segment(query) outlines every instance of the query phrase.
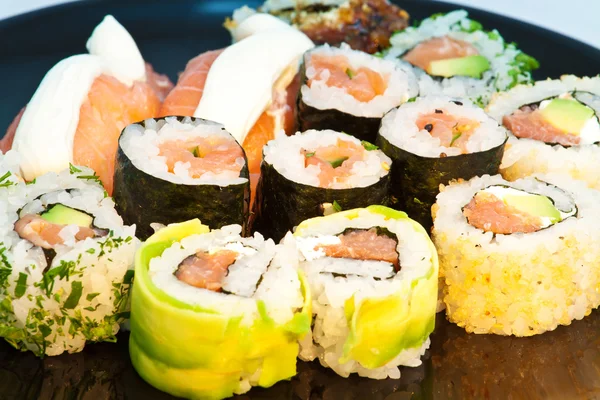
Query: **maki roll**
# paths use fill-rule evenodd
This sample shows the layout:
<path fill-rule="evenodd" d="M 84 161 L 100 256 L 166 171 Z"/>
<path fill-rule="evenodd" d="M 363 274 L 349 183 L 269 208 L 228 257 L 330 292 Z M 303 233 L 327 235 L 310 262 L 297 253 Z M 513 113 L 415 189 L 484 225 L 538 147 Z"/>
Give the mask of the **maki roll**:
<path fill-rule="evenodd" d="M 87 43 L 88 54 L 75 55 L 62 60 L 48 71 L 28 104 L 11 125 L 0 143 L 0 150 L 14 149 L 20 153 L 20 168 L 22 176 L 29 181 L 48 172 L 58 173 L 69 168 L 69 164 L 82 165 L 94 169 L 110 196 L 113 190 L 113 175 L 119 135 L 123 128 L 129 124 L 156 116 L 164 96 L 172 86 L 168 78 L 156 74 L 144 61 L 134 40 L 124 27 L 109 15 L 96 27 Z"/>
<path fill-rule="evenodd" d="M 559 80 L 539 81 L 532 85 L 520 85 L 505 93 L 497 95 L 486 109 L 490 115 L 504 125 L 511 132 L 501 167 L 501 173 L 507 180 L 513 180 L 537 173 L 565 173 L 576 179 L 586 181 L 589 186 L 600 190 L 600 174 L 597 163 L 600 159 L 600 126 L 598 118 L 600 111 L 600 78 L 578 78 L 574 76 L 565 76 Z"/>
<path fill-rule="evenodd" d="M 264 160 L 261 167 L 262 175 L 257 190 L 257 199 L 255 203 L 252 229 L 278 241 L 290 230 L 306 219 L 323 215 L 336 210 L 362 207 L 373 204 L 387 205 L 390 176 L 391 160 L 373 145 L 359 140 L 349 135 L 328 130 L 320 131 L 311 130 L 294 136 L 282 136 L 268 143 L 264 149 Z"/>
<path fill-rule="evenodd" d="M 197 220 L 167 226 L 148 239 L 137 254 L 135 265 L 136 279 L 132 295 L 130 355 L 134 367 L 144 380 L 159 389 L 179 397 L 199 399 L 219 399 L 246 392 L 253 386 L 269 387 L 279 381 L 292 377 L 296 372 L 296 358 L 299 350 L 298 339 L 310 329 L 310 295 L 297 268 L 297 259 L 293 245 L 277 245 L 257 234 L 253 237 L 241 238 L 241 226 L 234 225 L 211 231 Z"/>
<path fill-rule="evenodd" d="M 386 58 L 393 59 L 401 58 L 402 62 L 413 66 L 419 80 L 420 95 L 442 94 L 450 96 L 467 98 L 481 106 L 485 106 L 494 92 L 507 90 L 517 84 L 531 81 L 531 71 L 539 67 L 538 62 L 518 49 L 514 43 L 506 43 L 498 31 L 485 31 L 480 23 L 468 18 L 468 13 L 464 10 L 459 10 L 444 14 L 437 14 L 422 21 L 419 25 L 395 34 L 390 40 L 392 47 L 386 52 Z"/>
<path fill-rule="evenodd" d="M 57 355 L 66 352 L 73 353 L 81 351 L 87 342 L 115 341 L 120 322 L 128 317 L 128 290 L 133 274 L 133 260 L 138 241 L 135 237 L 135 227 L 125 226 L 95 174 L 88 168 L 71 166 L 70 170 L 42 175 L 29 185 L 16 181 L 0 189 L 0 228 L 1 232 L 0 253 L 0 336 L 17 349 L 24 351 L 29 350 L 38 356 Z"/>
<path fill-rule="evenodd" d="M 341 376 L 347 377 L 352 373 L 375 379 L 400 378 L 399 366 L 417 366 L 421 364 L 420 358 L 429 346 L 429 336 L 434 329 L 437 299 L 438 265 L 437 253 L 426 231 L 404 213 L 381 206 L 369 206 L 368 208 L 349 210 L 305 221 L 299 225 L 294 234 L 300 256 L 300 267 L 305 273 L 312 292 L 314 321 L 311 336 L 307 336 L 301 343 L 300 357 L 304 360 L 318 359 L 322 365 L 331 368 Z"/>
<path fill-rule="evenodd" d="M 501 127 L 481 109 L 466 100 L 459 100 L 438 96 L 422 97 L 389 112 L 383 119 L 376 144 L 393 160 L 391 191 L 394 207 L 405 211 L 427 229 L 431 227 L 431 207 L 435 201 L 439 185 L 448 183 L 454 179 L 469 179 L 475 176 L 498 173 L 507 137 L 505 129 Z"/>
<path fill-rule="evenodd" d="M 120 212 L 127 224 L 136 224 L 139 238 L 145 239 L 153 233 L 152 223 L 165 225 L 201 216 L 208 226 L 216 228 L 232 224 L 239 224 L 246 228 L 249 211 L 250 184 L 245 154 L 242 148 L 232 136 L 219 124 L 206 120 L 187 117 L 183 118 L 168 117 L 161 119 L 150 119 L 138 124 L 129 125 L 121 135 L 115 170 L 115 198 Z"/>
<path fill-rule="evenodd" d="M 354 49 L 372 54 L 381 51 L 389 46 L 389 38 L 395 32 L 401 31 L 408 26 L 409 16 L 407 12 L 396 5 L 387 0 L 267 0 L 259 9 L 264 12 L 268 12 L 291 24 L 306 34 L 317 44 L 327 44 L 338 46 L 343 43 L 347 43 Z"/>
<path fill-rule="evenodd" d="M 597 244 L 600 239 L 600 227 L 597 222 L 600 192 L 587 188 L 584 183 L 561 175 L 530 177 L 511 182 L 505 181 L 499 176 L 475 178 L 467 182 L 453 183 L 441 192 L 433 209 L 434 217 L 433 240 L 440 256 L 440 278 L 444 283 L 443 296 L 449 320 L 473 333 L 492 333 L 502 335 L 529 336 L 555 329 L 559 325 L 569 325 L 574 319 L 582 319 L 600 304 L 600 271 L 597 267 L 600 260 L 600 253 Z"/>
<path fill-rule="evenodd" d="M 346 132 L 362 140 L 374 142 L 382 118 L 385 113 L 417 95 L 418 91 L 417 82 L 412 72 L 402 69 L 394 61 L 388 61 L 351 49 L 346 45 L 336 49 L 325 44 L 305 54 L 302 72 L 302 85 L 298 100 L 298 126 L 301 131 L 312 129 L 329 129 Z"/>

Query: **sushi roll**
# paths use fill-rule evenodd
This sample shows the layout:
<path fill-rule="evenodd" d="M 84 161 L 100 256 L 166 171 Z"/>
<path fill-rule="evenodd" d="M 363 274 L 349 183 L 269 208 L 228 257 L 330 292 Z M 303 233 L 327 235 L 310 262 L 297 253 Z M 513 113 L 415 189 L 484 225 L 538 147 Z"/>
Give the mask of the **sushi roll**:
<path fill-rule="evenodd" d="M 414 97 L 418 94 L 417 82 L 413 73 L 399 67 L 396 62 L 384 60 L 359 51 L 352 50 L 346 45 L 336 48 L 323 45 L 305 54 L 302 72 L 302 85 L 298 101 L 298 126 L 301 131 L 312 129 L 320 130 L 327 129 L 346 132 L 362 140 L 374 142 L 383 116 L 387 112 Z"/>
<path fill-rule="evenodd" d="M 305 273 L 312 293 L 314 322 L 311 335 L 302 340 L 300 358 L 307 361 L 318 358 L 321 364 L 332 369 L 339 375 L 347 377 L 352 373 L 375 379 L 400 378 L 399 366 L 417 366 L 421 364 L 420 358 L 429 346 L 429 336 L 434 329 L 437 299 L 438 265 L 437 253 L 426 231 L 404 213 L 381 206 L 370 206 L 364 209 L 349 210 L 305 221 L 299 225 L 294 234 L 300 257 L 300 267 Z"/>
<path fill-rule="evenodd" d="M 487 108 L 488 113 L 510 131 L 510 135 L 501 168 L 502 175 L 510 181 L 537 173 L 565 173 L 576 179 L 586 181 L 590 187 L 600 190 L 600 174 L 597 163 L 600 159 L 600 126 L 598 116 L 600 112 L 600 78 L 578 78 L 574 76 L 565 76 L 561 79 L 541 81 L 531 85 L 520 85 L 507 92 L 496 96 Z"/>
<path fill-rule="evenodd" d="M 389 112 L 383 119 L 376 144 L 387 155 L 393 160 L 391 189 L 393 207 L 406 211 L 410 217 L 416 220 L 427 229 L 432 226 L 431 207 L 435 201 L 439 185 L 448 183 L 454 179 L 468 179 L 486 174 L 497 174 L 501 162 L 507 137 L 505 129 L 501 127 L 481 109 L 467 100 L 458 100 L 441 96 L 430 96 L 417 99 Z"/>
<path fill-rule="evenodd" d="M 257 190 L 257 197 L 253 211 L 252 231 L 257 231 L 277 241 L 305 219 L 320 216 L 337 210 L 363 207 L 374 204 L 388 205 L 391 159 L 373 145 L 359 140 L 346 134 L 329 130 L 319 131 L 312 130 L 289 137 L 282 136 L 268 143 L 264 149 L 264 160 L 261 168 L 262 174 Z"/>
<path fill-rule="evenodd" d="M 539 67 L 538 62 L 518 49 L 514 43 L 506 43 L 498 31 L 485 31 L 480 23 L 469 18 L 466 10 L 459 10 L 444 14 L 437 14 L 424 20 L 417 26 L 409 28 L 392 36 L 391 47 L 386 53 L 386 59 L 400 59 L 403 63 L 412 65 L 419 79 L 420 95 L 445 95 L 466 98 L 483 107 L 488 103 L 493 93 L 506 90 L 520 83 L 531 82 L 531 71 Z"/>
<path fill-rule="evenodd" d="M 261 28 L 249 27 L 245 38 L 224 49 L 206 52 L 189 61 L 184 72 L 180 76 L 176 86 L 163 103 L 159 116 L 190 116 L 207 119 L 221 123 L 243 147 L 248 158 L 248 163 L 253 189 L 258 181 L 263 146 L 282 129 L 289 134 L 295 133 L 295 105 L 298 88 L 297 74 L 302 54 L 314 46 L 311 40 L 302 33 L 286 25 L 265 25 L 261 23 Z"/>
<path fill-rule="evenodd" d="M 389 39 L 392 34 L 403 30 L 408 26 L 409 16 L 407 12 L 398 6 L 387 0 L 267 0 L 258 10 L 270 13 L 280 18 L 303 32 L 317 44 L 329 44 L 336 47 L 345 42 L 354 49 L 372 54 L 383 50 L 389 46 Z"/>
<path fill-rule="evenodd" d="M 132 364 L 142 378 L 155 387 L 178 397 L 201 399 L 220 399 L 248 391 L 253 386 L 269 387 L 281 380 L 290 378 L 296 374 L 296 360 L 299 349 L 298 339 L 310 330 L 310 313 L 311 297 L 297 268 L 297 258 L 293 244 L 277 245 L 257 234 L 253 237 L 241 238 L 241 226 L 233 225 L 211 231 L 197 220 L 167 226 L 148 239 L 137 254 L 135 266 L 136 279 L 132 294 L 130 353 Z"/>
<path fill-rule="evenodd" d="M 139 237 L 146 240 L 154 231 L 151 225 L 155 223 L 163 225 L 202 217 L 205 224 L 213 228 L 234 224 L 242 225 L 245 233 L 249 212 L 250 184 L 246 159 L 243 149 L 222 125 L 209 121 L 187 117 L 178 118 L 170 117 L 159 119 L 150 119 L 138 124 L 129 125 L 120 137 L 115 173 L 115 198 L 120 213 L 127 224 L 136 224 Z"/>
<path fill-rule="evenodd" d="M 600 271 L 597 267 L 600 261 L 600 253 L 597 244 L 600 239 L 600 227 L 597 216 L 600 192 L 587 188 L 584 183 L 561 175 L 530 177 L 511 182 L 506 181 L 498 176 L 487 176 L 449 185 L 438 196 L 434 210 L 433 240 L 440 256 L 440 279 L 444 282 L 443 297 L 449 320 L 471 332 L 503 335 L 530 336 L 555 329 L 559 325 L 569 325 L 574 319 L 582 319 L 600 304 Z"/>
<path fill-rule="evenodd" d="M 68 168 L 69 164 L 82 165 L 92 168 L 98 175 L 108 193 L 112 194 L 114 168 L 118 137 L 122 129 L 128 124 L 156 116 L 160 108 L 161 99 L 171 86 L 167 78 L 156 74 L 144 61 L 131 35 L 111 16 L 107 16 L 95 29 L 87 43 L 89 54 L 82 54 L 69 57 L 56 64 L 45 76 L 29 103 L 12 124 L 0 145 L 2 151 L 12 148 L 21 154 L 20 168 L 22 176 L 29 181 L 47 172 L 59 173 Z"/>
<path fill-rule="evenodd" d="M 88 168 L 71 166 L 70 170 L 42 175 L 29 185 L 16 180 L 0 189 L 0 302 L 2 309 L 0 316 L 0 336 L 17 349 L 24 351 L 29 350 L 39 357 L 80 352 L 88 342 L 115 341 L 120 322 L 128 318 L 129 287 L 133 276 L 133 260 L 138 241 L 135 237 L 135 227 L 125 226 L 95 174 Z"/>

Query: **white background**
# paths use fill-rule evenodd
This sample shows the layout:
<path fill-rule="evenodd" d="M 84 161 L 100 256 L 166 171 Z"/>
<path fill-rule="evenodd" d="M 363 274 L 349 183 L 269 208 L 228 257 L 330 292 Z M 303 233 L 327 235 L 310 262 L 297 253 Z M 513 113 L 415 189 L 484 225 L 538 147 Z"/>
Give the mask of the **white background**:
<path fill-rule="evenodd" d="M 535 24 L 564 34 L 588 43 L 600 49 L 600 0 L 455 0 L 454 3 L 466 5 L 491 11 Z M 0 0 L 0 19 L 15 15 L 42 7 L 74 0 Z"/>

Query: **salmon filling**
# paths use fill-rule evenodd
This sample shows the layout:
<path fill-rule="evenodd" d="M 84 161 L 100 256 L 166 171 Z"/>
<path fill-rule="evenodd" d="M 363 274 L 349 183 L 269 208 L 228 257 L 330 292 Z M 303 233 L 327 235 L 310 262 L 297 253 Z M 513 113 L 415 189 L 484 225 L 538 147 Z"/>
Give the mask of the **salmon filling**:
<path fill-rule="evenodd" d="M 305 167 L 316 166 L 319 168 L 319 176 L 320 187 L 329 188 L 335 183 L 342 182 L 353 175 L 352 171 L 355 163 L 364 160 L 365 150 L 363 146 L 351 142 L 338 139 L 337 144 L 318 148 L 310 151 L 303 150 L 305 161 Z"/>
<path fill-rule="evenodd" d="M 378 234 L 377 228 L 371 228 L 367 230 L 363 229 L 351 229 L 337 236 L 340 240 L 340 244 L 317 246 L 314 250 L 324 250 L 326 257 L 339 258 L 347 258 L 361 260 L 368 260 L 388 262 L 393 265 L 396 271 L 400 270 L 399 255 L 396 249 L 398 244 L 397 241 L 384 234 Z"/>
<path fill-rule="evenodd" d="M 60 236 L 60 232 L 68 225 L 57 224 L 48 221 L 36 214 L 27 214 L 20 218 L 15 224 L 14 228 L 18 235 L 23 239 L 30 241 L 33 245 L 41 247 L 45 249 L 53 249 L 58 245 L 64 244 L 64 239 Z M 104 236 L 108 233 L 102 230 L 78 226 L 79 230 L 75 235 L 75 239 L 79 241 L 100 236 Z"/>
<path fill-rule="evenodd" d="M 436 61 L 480 55 L 476 48 L 467 42 L 451 38 L 447 36 L 435 38 L 422 42 L 404 55 L 403 59 L 411 64 L 424 70 L 429 72 L 431 62 Z"/>
<path fill-rule="evenodd" d="M 479 229 L 497 234 L 528 233 L 536 232 L 545 227 L 541 218 L 537 216 L 533 216 L 507 204 L 502 200 L 490 193 L 484 192 L 479 192 L 474 197 L 463 209 L 463 214 L 467 219 L 468 223 Z"/>
<path fill-rule="evenodd" d="M 194 179 L 199 178 L 206 173 L 211 172 L 215 174 L 226 172 L 234 172 L 238 177 L 244 164 L 244 155 L 243 151 L 235 141 L 220 137 L 210 137 L 206 138 L 201 137 L 188 140 L 170 140 L 159 144 L 159 155 L 165 157 L 169 172 L 173 173 L 177 162 L 190 164 L 189 170 L 189 176 Z"/>
<path fill-rule="evenodd" d="M 512 114 L 503 117 L 503 125 L 513 133 L 516 137 L 536 140 L 552 144 L 559 144 L 565 146 L 572 146 L 579 145 L 581 141 L 580 135 L 565 132 L 556 127 L 546 120 L 543 116 L 537 105 L 526 105 L 517 110 Z"/>
<path fill-rule="evenodd" d="M 453 147 L 461 149 L 463 154 L 468 153 L 467 146 L 469 139 L 480 125 L 480 123 L 476 121 L 461 117 L 454 116 L 441 109 L 436 109 L 434 112 L 420 115 L 416 121 L 417 127 L 421 130 L 426 130 L 431 136 L 440 140 L 440 146 L 447 147 Z"/>
<path fill-rule="evenodd" d="M 332 56 L 319 54 L 312 54 L 308 65 L 316 70 L 314 78 L 308 80 L 307 84 L 310 88 L 313 81 L 325 78 L 325 83 L 329 86 L 344 89 L 357 100 L 361 102 L 367 102 L 375 98 L 376 96 L 383 95 L 387 89 L 389 76 L 387 75 L 383 76 L 379 73 L 367 67 L 362 67 L 355 69 L 351 66 L 348 57 L 341 55 L 336 55 Z"/>
<path fill-rule="evenodd" d="M 238 256 L 238 252 L 227 250 L 221 250 L 214 253 L 208 253 L 202 251 L 188 257 L 182 261 L 175 273 L 177 279 L 187 284 L 197 288 L 206 289 L 217 292 L 221 291 L 223 285 L 223 281 L 228 272 L 228 268 L 235 262 Z"/>

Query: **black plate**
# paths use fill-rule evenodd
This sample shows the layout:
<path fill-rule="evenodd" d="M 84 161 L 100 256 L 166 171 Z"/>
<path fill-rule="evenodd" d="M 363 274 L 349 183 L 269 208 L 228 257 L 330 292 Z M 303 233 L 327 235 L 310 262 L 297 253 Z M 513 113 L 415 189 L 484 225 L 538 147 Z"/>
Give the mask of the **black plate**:
<path fill-rule="evenodd" d="M 419 368 L 402 368 L 402 379 L 377 381 L 354 377 L 345 380 L 315 363 L 298 363 L 298 375 L 291 382 L 282 382 L 267 390 L 255 389 L 237 399 L 296 399 L 309 400 L 364 399 L 373 400 L 438 399 L 593 399 L 600 398 L 600 312 L 595 312 L 583 320 L 533 338 L 517 338 L 467 334 L 438 315 L 436 330 L 432 337 L 432 344 Z M 47 70 L 65 56 L 85 52 L 85 42 L 94 27 L 106 13 L 111 13 L 132 33 L 145 57 L 159 72 L 168 73 L 174 81 L 190 58 L 206 50 L 226 46 L 230 40 L 228 34 L 220 25 L 234 8 L 244 4 L 257 5 L 257 1 L 169 1 L 165 0 L 125 1 L 112 0 L 79 2 L 34 12 L 0 22 L 0 72 L 3 94 L 0 98 L 0 128 L 1 132 L 31 96 Z M 40 359 L 28 353 L 19 353 L 3 342 L 0 343 L 0 399 L 167 399 L 171 397 L 150 387 L 132 369 L 127 350 L 128 334 L 121 333 L 117 344 L 89 344 L 83 353 Z M 516 41 L 524 51 L 537 58 L 543 66 L 535 73 L 535 78 L 558 77 L 563 74 L 596 75 L 600 70 L 600 50 L 547 30 L 490 13 L 470 9 L 471 16 L 489 27 L 497 28 L 508 41 Z M 420 0 L 405 0 L 400 3 L 416 20 L 437 12 L 447 12 L 457 8 L 452 4 Z"/>

